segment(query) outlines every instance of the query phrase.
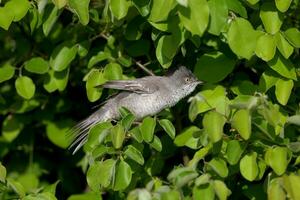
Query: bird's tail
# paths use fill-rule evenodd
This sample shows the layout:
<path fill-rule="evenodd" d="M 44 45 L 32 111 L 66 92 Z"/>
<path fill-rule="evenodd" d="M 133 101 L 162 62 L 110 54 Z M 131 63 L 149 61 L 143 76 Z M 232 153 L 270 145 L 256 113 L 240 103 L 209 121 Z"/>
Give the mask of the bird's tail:
<path fill-rule="evenodd" d="M 70 144 L 69 149 L 73 149 L 74 148 L 73 154 L 75 154 L 87 141 L 90 128 L 98 123 L 106 121 L 110 119 L 109 112 L 105 107 L 102 107 L 87 118 L 80 122 L 72 128 L 70 130 L 68 135 L 71 137 L 72 141 L 71 146 Z"/>

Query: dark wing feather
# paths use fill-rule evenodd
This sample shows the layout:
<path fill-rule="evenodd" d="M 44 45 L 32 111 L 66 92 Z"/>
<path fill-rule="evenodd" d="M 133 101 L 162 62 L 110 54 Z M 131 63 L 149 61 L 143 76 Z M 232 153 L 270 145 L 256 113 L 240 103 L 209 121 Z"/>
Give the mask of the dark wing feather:
<path fill-rule="evenodd" d="M 135 79 L 137 80 L 117 80 L 109 81 L 102 85 L 103 88 L 107 88 L 121 90 L 129 91 L 137 93 L 144 93 L 149 94 L 154 92 L 158 89 L 156 85 L 152 84 L 147 84 L 147 81 L 139 79 Z"/>

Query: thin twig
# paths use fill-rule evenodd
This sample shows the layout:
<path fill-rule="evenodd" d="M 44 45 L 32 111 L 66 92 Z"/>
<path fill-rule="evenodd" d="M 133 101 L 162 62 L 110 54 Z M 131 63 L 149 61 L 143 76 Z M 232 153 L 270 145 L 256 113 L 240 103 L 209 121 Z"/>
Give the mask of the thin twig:
<path fill-rule="evenodd" d="M 138 61 L 135 61 L 135 64 L 143 70 L 148 74 L 152 76 L 155 76 L 155 74 L 150 70 L 145 67 L 146 66 L 142 64 Z"/>
<path fill-rule="evenodd" d="M 90 41 L 94 41 L 96 39 L 101 38 L 105 38 L 103 39 L 108 40 L 108 36 L 106 35 L 102 32 L 89 39 Z"/>

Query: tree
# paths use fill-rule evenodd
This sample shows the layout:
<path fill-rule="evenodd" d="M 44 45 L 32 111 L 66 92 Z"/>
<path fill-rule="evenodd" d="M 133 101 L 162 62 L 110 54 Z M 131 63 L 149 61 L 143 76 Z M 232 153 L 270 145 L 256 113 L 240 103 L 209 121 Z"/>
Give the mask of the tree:
<path fill-rule="evenodd" d="M 299 106 L 299 73 L 300 21 L 298 0 L 164 0 L 90 0 L 5 0 L 0 2 L 0 106 L 1 135 L 0 140 L 0 199 L 66 199 L 70 200 L 85 199 L 202 199 L 253 199 L 300 199 L 300 176 L 299 172 L 300 152 L 299 127 L 300 123 Z M 98 124 L 91 128 L 88 140 L 81 151 L 74 156 L 68 148 L 70 142 L 67 132 L 73 125 L 93 112 L 93 108 L 104 100 L 115 91 L 95 88 L 108 80 L 129 79 L 146 75 L 145 68 L 158 75 L 165 74 L 168 68 L 174 68 L 178 65 L 184 65 L 191 69 L 197 77 L 206 82 L 190 97 L 183 100 L 173 108 L 165 110 L 156 116 L 149 116 L 136 125 L 134 115 L 125 109 L 121 110 L 122 119 L 115 123 L 106 122 Z"/>

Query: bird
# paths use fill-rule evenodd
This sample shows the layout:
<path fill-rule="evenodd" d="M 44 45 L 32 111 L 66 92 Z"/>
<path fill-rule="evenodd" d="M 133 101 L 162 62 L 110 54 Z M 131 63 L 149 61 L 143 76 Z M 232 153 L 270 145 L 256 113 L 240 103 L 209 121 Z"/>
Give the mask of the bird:
<path fill-rule="evenodd" d="M 182 99 L 192 93 L 198 85 L 204 83 L 198 79 L 187 67 L 181 66 L 174 70 L 170 71 L 164 76 L 151 75 L 131 80 L 113 80 L 105 82 L 101 87 L 110 89 L 121 90 L 118 94 L 110 98 L 96 111 L 73 127 L 70 131 L 73 139 L 69 148 L 74 148 L 73 154 L 75 154 L 86 142 L 88 138 L 89 129 L 100 122 L 113 121 L 120 119 L 121 115 L 119 112 L 120 108 L 126 108 L 132 113 L 133 113 L 137 121 L 142 119 L 147 116 L 152 116 L 157 114 L 164 109 L 169 108 L 173 106 Z"/>

